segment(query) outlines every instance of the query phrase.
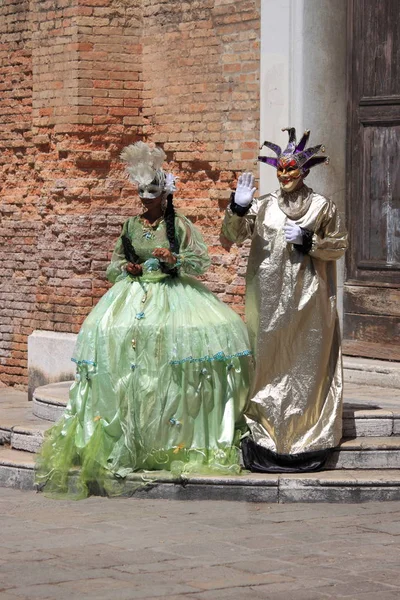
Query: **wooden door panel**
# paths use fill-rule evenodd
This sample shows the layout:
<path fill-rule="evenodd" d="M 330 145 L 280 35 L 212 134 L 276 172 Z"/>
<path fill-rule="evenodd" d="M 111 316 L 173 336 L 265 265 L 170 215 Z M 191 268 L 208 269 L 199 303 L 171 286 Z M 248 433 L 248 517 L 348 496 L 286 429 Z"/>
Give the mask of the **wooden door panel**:
<path fill-rule="evenodd" d="M 349 0 L 348 31 L 349 35 L 348 72 L 348 151 L 347 155 L 348 173 L 347 216 L 350 238 L 350 245 L 346 260 L 346 278 L 344 288 L 344 352 L 355 355 L 400 360 L 400 8 L 398 0 Z"/>
<path fill-rule="evenodd" d="M 378 315 L 360 314 L 358 315 L 352 315 L 352 318 L 345 321 L 344 328 L 344 337 L 343 348 L 346 354 L 365 356 L 369 356 L 372 350 L 375 358 L 391 360 L 400 360 L 400 344 L 394 340 L 400 340 L 400 319 L 396 317 Z"/>
<path fill-rule="evenodd" d="M 375 99 L 399 94 L 398 85 L 400 78 L 400 28 L 395 26 L 399 21 L 399 5 L 398 0 L 356 0 L 354 8 L 360 27 L 358 41 L 363 45 L 356 48 L 363 62 L 360 71 L 361 97 L 369 97 Z"/>
<path fill-rule="evenodd" d="M 387 344 L 370 343 L 363 340 L 362 339 L 352 340 L 345 337 L 342 344 L 342 350 L 344 355 L 357 357 L 372 358 L 382 360 L 394 361 L 399 362 L 400 360 L 400 353 L 398 345 L 394 344 L 389 345 Z"/>
<path fill-rule="evenodd" d="M 361 271 L 365 268 L 381 269 L 397 271 L 397 276 L 400 282 L 400 163 L 400 125 L 373 125 L 363 126 L 362 131 L 363 164 L 364 175 L 361 191 L 365 203 L 363 235 L 357 267 Z M 365 277 L 370 278 L 368 272 Z"/>
<path fill-rule="evenodd" d="M 356 286 L 346 285 L 346 294 L 344 300 L 344 311 L 348 314 L 360 314 L 379 315 L 383 314 L 394 317 L 400 317 L 400 289 L 370 287 L 357 285 Z"/>

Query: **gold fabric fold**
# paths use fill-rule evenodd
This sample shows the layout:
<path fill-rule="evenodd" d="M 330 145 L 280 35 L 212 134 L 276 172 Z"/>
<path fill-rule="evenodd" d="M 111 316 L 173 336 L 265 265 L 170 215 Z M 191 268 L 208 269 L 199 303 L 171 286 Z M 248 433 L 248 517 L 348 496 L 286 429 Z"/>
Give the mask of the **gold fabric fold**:
<path fill-rule="evenodd" d="M 255 442 L 279 454 L 294 454 L 331 448 L 338 444 L 342 431 L 342 401 L 343 383 L 339 325 L 336 307 L 336 260 L 342 257 L 347 247 L 347 236 L 334 203 L 304 186 L 301 191 L 301 201 L 305 208 L 301 217 L 295 220 L 298 225 L 313 232 L 312 248 L 308 254 L 303 254 L 285 240 L 283 228 L 288 217 L 279 206 L 282 202 L 279 191 L 254 202 L 245 217 L 236 216 L 229 207 L 226 212 L 222 233 L 228 240 L 241 244 L 248 238 L 252 240 L 246 279 L 246 320 L 256 361 L 256 368 L 250 401 L 247 411 L 247 421 Z"/>

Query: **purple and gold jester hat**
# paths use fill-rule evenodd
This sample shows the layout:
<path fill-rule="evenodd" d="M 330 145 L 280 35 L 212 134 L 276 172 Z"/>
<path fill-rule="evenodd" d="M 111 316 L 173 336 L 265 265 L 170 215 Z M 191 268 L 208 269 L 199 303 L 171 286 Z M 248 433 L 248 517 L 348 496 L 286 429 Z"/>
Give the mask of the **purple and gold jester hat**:
<path fill-rule="evenodd" d="M 275 152 L 277 158 L 265 156 L 258 156 L 259 161 L 270 165 L 278 169 L 290 167 L 299 169 L 304 178 L 311 168 L 319 164 L 329 162 L 329 157 L 323 156 L 315 156 L 319 151 L 324 152 L 325 150 L 323 146 L 319 145 L 305 149 L 307 143 L 310 135 L 310 131 L 306 130 L 298 144 L 296 141 L 296 130 L 292 127 L 282 129 L 282 131 L 288 131 L 289 139 L 287 147 L 282 151 L 281 147 L 271 142 L 265 141 L 260 149 L 265 146 Z"/>

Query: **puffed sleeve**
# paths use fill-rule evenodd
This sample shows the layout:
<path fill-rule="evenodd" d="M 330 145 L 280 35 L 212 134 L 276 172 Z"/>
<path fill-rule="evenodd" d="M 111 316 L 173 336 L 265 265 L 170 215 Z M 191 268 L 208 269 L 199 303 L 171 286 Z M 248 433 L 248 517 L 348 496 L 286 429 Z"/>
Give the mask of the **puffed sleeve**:
<path fill-rule="evenodd" d="M 111 260 L 111 262 L 108 267 L 106 271 L 106 276 L 109 281 L 113 283 L 120 279 L 127 276 L 126 272 L 123 268 L 128 262 L 125 257 L 123 247 L 121 236 L 129 234 L 128 233 L 130 219 L 127 219 L 123 225 L 121 233 L 115 245 Z"/>
<path fill-rule="evenodd" d="M 201 275 L 208 269 L 211 263 L 208 253 L 207 247 L 199 230 L 183 215 L 176 214 L 176 234 L 179 241 L 179 254 L 177 254 L 177 266 L 180 270 L 190 275 Z"/>
<path fill-rule="evenodd" d="M 340 259 L 344 254 L 348 245 L 348 236 L 334 202 L 328 201 L 320 215 L 312 239 L 312 245 L 309 254 L 311 257 L 327 261 Z"/>
<path fill-rule="evenodd" d="M 252 236 L 254 230 L 254 226 L 260 203 L 258 200 L 254 200 L 251 205 L 249 210 L 242 216 L 240 216 L 234 212 L 232 203 L 227 207 L 221 231 L 222 235 L 230 241 L 239 245 L 244 243 L 244 241 Z"/>

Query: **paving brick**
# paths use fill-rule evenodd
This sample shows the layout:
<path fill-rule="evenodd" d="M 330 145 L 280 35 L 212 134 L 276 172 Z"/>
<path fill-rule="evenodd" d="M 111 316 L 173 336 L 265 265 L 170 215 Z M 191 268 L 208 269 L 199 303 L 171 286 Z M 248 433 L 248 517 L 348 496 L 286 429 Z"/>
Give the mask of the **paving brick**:
<path fill-rule="evenodd" d="M 387 531 L 373 532 L 369 530 L 371 523 L 398 521 L 400 514 L 400 503 L 359 505 L 248 505 L 219 502 L 179 502 L 93 498 L 81 502 L 49 500 L 41 495 L 0 488 L 0 510 L 2 517 L 2 540 L 0 572 L 6 576 L 2 597 L 41 598 L 115 598 L 174 598 L 182 596 L 199 600 L 238 599 L 243 597 L 306 600 L 333 598 L 397 598 L 399 592 L 398 577 L 399 537 Z M 249 547 L 248 540 L 263 536 L 269 545 L 264 549 Z M 307 534 L 315 531 L 315 540 Z M 22 551 L 24 540 L 29 547 Z M 115 566 L 115 561 L 121 561 L 121 567 Z M 39 549 L 50 544 L 53 548 Z"/>

